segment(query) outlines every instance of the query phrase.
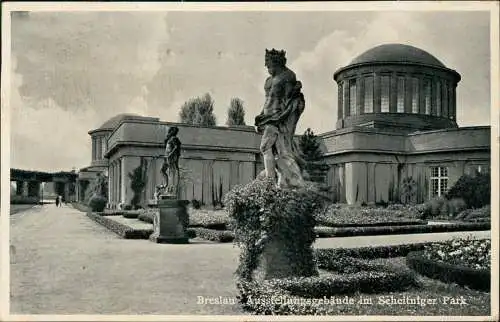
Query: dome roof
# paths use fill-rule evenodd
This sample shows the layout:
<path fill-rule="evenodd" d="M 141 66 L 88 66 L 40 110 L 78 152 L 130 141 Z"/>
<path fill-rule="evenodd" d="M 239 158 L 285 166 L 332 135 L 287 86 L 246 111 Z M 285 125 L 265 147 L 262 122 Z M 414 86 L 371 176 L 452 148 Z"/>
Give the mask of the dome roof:
<path fill-rule="evenodd" d="M 445 68 L 447 67 L 435 57 L 424 50 L 409 45 L 399 44 L 384 44 L 372 48 L 366 51 L 352 60 L 350 65 L 372 63 L 389 63 L 393 62 L 400 63 L 411 63 L 435 66 Z"/>
<path fill-rule="evenodd" d="M 97 129 L 99 130 L 110 129 L 114 129 L 121 121 L 125 119 L 141 117 L 140 115 L 131 113 L 122 113 L 116 115 L 105 122 Z"/>

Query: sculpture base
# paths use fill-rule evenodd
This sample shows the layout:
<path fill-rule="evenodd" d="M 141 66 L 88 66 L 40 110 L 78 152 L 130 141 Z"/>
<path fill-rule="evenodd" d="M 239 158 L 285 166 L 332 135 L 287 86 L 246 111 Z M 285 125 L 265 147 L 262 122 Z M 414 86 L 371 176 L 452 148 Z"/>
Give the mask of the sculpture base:
<path fill-rule="evenodd" d="M 153 220 L 153 232 L 150 236 L 149 240 L 158 243 L 184 244 L 189 242 L 189 239 L 187 235 L 187 228 L 189 221 L 189 216 L 186 207 L 189 201 L 175 199 L 170 196 L 163 195 L 159 197 L 158 204 L 159 212 L 155 213 Z"/>

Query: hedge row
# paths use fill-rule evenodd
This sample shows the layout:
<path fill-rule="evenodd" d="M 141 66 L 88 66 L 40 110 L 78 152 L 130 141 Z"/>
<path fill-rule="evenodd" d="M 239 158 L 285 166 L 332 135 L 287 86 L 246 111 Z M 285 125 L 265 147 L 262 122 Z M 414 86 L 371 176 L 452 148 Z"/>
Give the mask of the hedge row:
<path fill-rule="evenodd" d="M 428 221 L 424 220 L 413 220 L 391 221 L 382 221 L 363 223 L 341 223 L 333 222 L 323 219 L 317 221 L 318 225 L 331 227 L 335 228 L 366 227 L 375 227 L 398 226 L 421 225 L 427 225 Z"/>
<path fill-rule="evenodd" d="M 70 204 L 74 207 L 72 208 L 74 208 L 82 212 L 86 212 L 85 213 L 89 211 L 90 209 L 89 207 L 81 203 L 77 202 L 74 202 Z"/>
<path fill-rule="evenodd" d="M 148 223 L 153 224 L 154 216 L 155 215 L 151 212 L 147 212 L 143 211 L 144 212 L 140 212 L 137 218 L 140 220 Z"/>
<path fill-rule="evenodd" d="M 430 242 L 426 243 L 408 244 L 371 247 L 347 248 L 319 249 L 315 249 L 315 254 L 316 262 L 319 268 L 326 268 L 331 267 L 338 262 L 342 261 L 346 258 L 355 259 L 363 259 L 367 260 L 372 259 L 383 258 L 404 257 L 409 253 L 413 251 L 422 251 L 426 245 L 433 244 Z"/>
<path fill-rule="evenodd" d="M 94 213 L 88 212 L 87 216 L 91 219 L 107 228 L 123 238 L 128 239 L 148 239 L 153 231 L 152 229 L 133 229 L 130 227 L 120 223 L 101 215 Z"/>
<path fill-rule="evenodd" d="M 195 236 L 206 240 L 214 241 L 224 243 L 231 242 L 234 240 L 235 236 L 233 232 L 232 231 L 224 230 L 216 230 L 197 227 L 193 227 L 188 229 L 189 230 L 195 233 Z"/>
<path fill-rule="evenodd" d="M 369 294 L 386 292 L 403 291 L 419 285 L 414 274 L 408 270 L 397 270 L 387 265 L 371 263 L 367 261 L 357 260 L 346 260 L 348 269 L 342 268 L 343 274 L 329 274 L 311 277 L 266 280 L 262 282 L 249 282 L 238 280 L 237 285 L 240 294 L 239 299 L 244 308 L 256 314 L 277 315 L 312 315 L 335 314 L 336 306 L 317 302 L 317 299 L 326 299 L 342 295 L 361 293 Z M 284 299 L 291 300 L 284 302 L 272 302 L 273 299 Z"/>
<path fill-rule="evenodd" d="M 321 238 L 334 237 L 366 236 L 380 235 L 403 234 L 433 233 L 440 232 L 469 231 L 489 230 L 492 225 L 488 222 L 480 222 L 478 223 L 459 223 L 436 225 L 418 225 L 396 226 L 366 227 L 333 228 L 327 227 L 316 227 L 317 237 Z"/>
<path fill-rule="evenodd" d="M 467 267 L 430 260 L 424 257 L 422 252 L 412 252 L 407 255 L 406 260 L 407 265 L 422 275 L 448 283 L 455 283 L 459 285 L 466 286 L 475 289 L 490 292 L 491 274 L 490 270 L 480 270 Z"/>

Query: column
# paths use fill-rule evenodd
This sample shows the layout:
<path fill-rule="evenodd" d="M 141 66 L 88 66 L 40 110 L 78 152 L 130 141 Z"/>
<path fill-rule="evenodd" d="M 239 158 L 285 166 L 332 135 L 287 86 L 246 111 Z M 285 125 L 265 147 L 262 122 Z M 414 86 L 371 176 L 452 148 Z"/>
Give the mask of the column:
<path fill-rule="evenodd" d="M 445 79 L 442 83 L 442 116 L 446 118 L 448 118 L 449 114 L 448 112 L 449 108 L 449 102 L 448 104 L 449 98 L 448 100 L 449 94 L 449 82 L 446 80 Z"/>
<path fill-rule="evenodd" d="M 361 76 L 363 75 L 358 75 L 357 78 L 356 83 L 357 105 L 356 110 L 357 108 L 357 115 L 365 114 L 364 113 L 364 77 Z"/>
<path fill-rule="evenodd" d="M 339 81 L 338 84 L 338 96 L 337 119 L 339 120 L 343 119 L 343 81 Z"/>
<path fill-rule="evenodd" d="M 96 142 L 95 137 L 92 137 L 92 160 L 93 162 L 96 158 Z"/>
<path fill-rule="evenodd" d="M 412 92 L 413 84 L 412 79 L 411 77 L 407 75 L 405 78 L 405 93 L 404 104 L 405 108 L 404 109 L 405 113 L 412 113 Z"/>
<path fill-rule="evenodd" d="M 110 163 L 108 166 L 108 204 L 110 204 L 111 205 L 113 201 L 113 177 L 114 179 L 113 170 L 113 165 Z"/>
<path fill-rule="evenodd" d="M 28 195 L 28 181 L 22 181 L 22 196 L 27 197 Z"/>
<path fill-rule="evenodd" d="M 380 113 L 381 111 L 381 81 L 380 74 L 376 73 L 374 75 L 374 113 Z"/>
<path fill-rule="evenodd" d="M 389 105 L 389 112 L 392 113 L 397 113 L 397 93 L 398 89 L 397 87 L 397 83 L 398 77 L 397 79 L 397 74 L 393 73 L 390 76 L 390 85 L 389 98 L 390 96 Z"/>

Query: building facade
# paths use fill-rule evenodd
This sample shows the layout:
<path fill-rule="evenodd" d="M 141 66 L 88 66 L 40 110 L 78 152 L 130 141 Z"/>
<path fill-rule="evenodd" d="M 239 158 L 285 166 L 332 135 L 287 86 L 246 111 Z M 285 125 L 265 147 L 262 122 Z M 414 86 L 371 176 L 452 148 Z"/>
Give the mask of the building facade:
<path fill-rule="evenodd" d="M 412 202 L 422 202 L 444 194 L 463 174 L 490 170 L 490 127 L 458 127 L 456 120 L 456 89 L 461 77 L 456 71 L 448 68 L 436 58 L 423 50 L 410 46 L 398 44 L 387 44 L 370 49 L 357 57 L 348 65 L 335 72 L 334 77 L 339 92 L 336 126 L 336 130 L 318 135 L 321 141 L 325 161 L 329 166 L 327 181 L 332 199 L 338 202 L 354 203 L 397 202 L 409 184 L 413 187 Z M 97 129 L 89 132 L 92 139 L 92 165 L 80 171 L 78 187 L 80 201 L 84 199 L 85 186 L 98 172 L 107 174 L 109 182 L 109 208 L 129 204 L 133 196 L 130 174 L 139 167 L 146 178 L 146 186 L 142 194 L 142 200 L 153 199 L 155 187 L 162 182 L 160 171 L 164 151 L 163 142 L 168 126 L 177 125 L 182 146 L 181 162 L 182 173 L 181 198 L 190 200 L 195 199 L 207 205 L 218 203 L 224 194 L 237 184 L 247 183 L 254 179 L 263 167 L 259 153 L 260 137 L 252 127 L 202 127 L 161 121 L 157 118 L 122 113 L 114 117 Z"/>

